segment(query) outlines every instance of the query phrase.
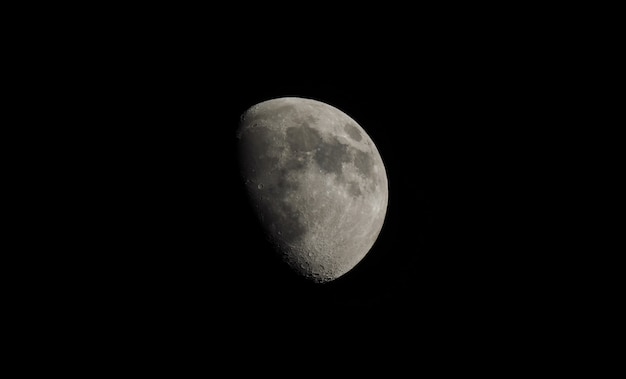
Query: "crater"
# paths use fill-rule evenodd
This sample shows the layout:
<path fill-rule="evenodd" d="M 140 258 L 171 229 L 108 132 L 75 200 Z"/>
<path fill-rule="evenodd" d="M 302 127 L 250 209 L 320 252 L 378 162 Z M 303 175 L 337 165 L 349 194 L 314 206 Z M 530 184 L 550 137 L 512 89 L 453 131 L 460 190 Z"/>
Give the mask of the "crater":
<path fill-rule="evenodd" d="M 362 140 L 362 136 L 358 128 L 352 123 L 348 123 L 344 125 L 344 130 L 348 135 L 349 137 L 358 142 Z"/>

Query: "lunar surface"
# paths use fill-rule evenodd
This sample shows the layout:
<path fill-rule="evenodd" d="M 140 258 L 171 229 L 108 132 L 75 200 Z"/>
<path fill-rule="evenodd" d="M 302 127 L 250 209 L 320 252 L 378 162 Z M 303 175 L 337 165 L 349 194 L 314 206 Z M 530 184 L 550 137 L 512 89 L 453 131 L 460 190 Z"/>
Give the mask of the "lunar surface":
<path fill-rule="evenodd" d="M 388 185 L 386 171 L 381 157 L 371 138 L 357 122 L 337 108 L 316 100 L 294 97 L 284 97 L 261 102 L 251 107 L 243 114 L 237 131 L 240 172 L 252 206 L 271 244 L 289 266 L 297 273 L 317 283 L 332 281 L 347 273 L 361 261 L 377 240 L 384 222 L 388 200 Z"/>

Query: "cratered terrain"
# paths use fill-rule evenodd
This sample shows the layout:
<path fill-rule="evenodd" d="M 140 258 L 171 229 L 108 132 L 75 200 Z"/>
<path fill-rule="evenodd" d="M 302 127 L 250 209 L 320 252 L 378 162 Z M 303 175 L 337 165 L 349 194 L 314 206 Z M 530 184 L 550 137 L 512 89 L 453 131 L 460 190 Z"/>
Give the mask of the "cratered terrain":
<path fill-rule="evenodd" d="M 264 101 L 253 106 L 243 113 L 237 132 L 240 173 L 251 205 L 270 243 L 294 272 L 317 283 L 329 282 L 345 274 L 356 266 L 370 250 L 380 234 L 387 210 L 388 196 L 388 182 L 383 160 L 371 138 L 357 122 L 341 110 L 321 101 L 297 97 L 284 97 Z"/>

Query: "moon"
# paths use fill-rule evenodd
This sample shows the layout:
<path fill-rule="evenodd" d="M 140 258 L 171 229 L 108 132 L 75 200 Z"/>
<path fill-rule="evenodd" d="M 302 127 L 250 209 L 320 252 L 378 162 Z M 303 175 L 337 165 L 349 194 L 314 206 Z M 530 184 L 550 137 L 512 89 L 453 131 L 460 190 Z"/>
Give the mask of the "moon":
<path fill-rule="evenodd" d="M 271 245 L 294 272 L 317 283 L 331 282 L 352 270 L 372 248 L 382 229 L 388 205 L 388 182 L 383 160 L 371 138 L 357 122 L 338 108 L 317 100 L 298 97 L 283 97 L 264 101 L 252 106 L 243 113 L 236 133 L 240 173 L 251 205 Z"/>

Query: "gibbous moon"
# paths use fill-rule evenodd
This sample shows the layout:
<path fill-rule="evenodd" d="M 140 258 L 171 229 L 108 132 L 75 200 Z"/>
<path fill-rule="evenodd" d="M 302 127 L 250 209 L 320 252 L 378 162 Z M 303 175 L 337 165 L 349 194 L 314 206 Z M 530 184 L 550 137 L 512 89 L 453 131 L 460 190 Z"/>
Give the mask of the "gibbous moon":
<path fill-rule="evenodd" d="M 382 228 L 388 205 L 388 181 L 382 158 L 370 137 L 358 123 L 342 111 L 330 105 L 316 100 L 294 97 L 284 97 L 261 102 L 251 107 L 243 114 L 237 131 L 240 172 L 251 204 L 271 244 L 293 271 L 317 283 L 327 282 L 339 278 L 357 265 L 373 246 Z"/>

